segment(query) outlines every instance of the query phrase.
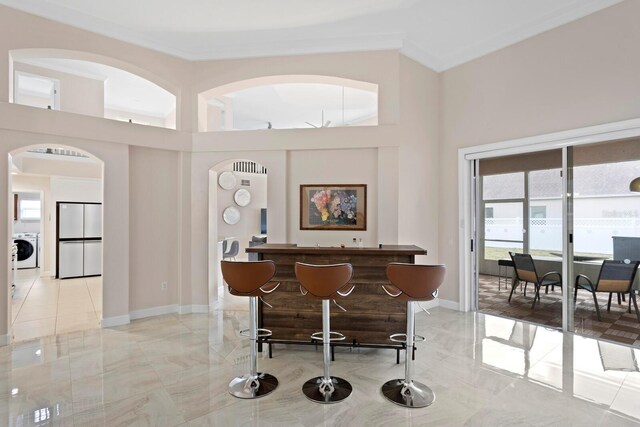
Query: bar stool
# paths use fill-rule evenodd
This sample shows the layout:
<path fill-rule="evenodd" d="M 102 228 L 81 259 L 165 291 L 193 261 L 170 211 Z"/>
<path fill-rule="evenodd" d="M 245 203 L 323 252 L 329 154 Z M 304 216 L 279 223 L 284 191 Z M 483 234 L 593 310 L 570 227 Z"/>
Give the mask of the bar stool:
<path fill-rule="evenodd" d="M 296 262 L 295 267 L 296 276 L 301 285 L 301 292 L 308 297 L 322 300 L 322 319 L 323 325 L 322 332 L 317 332 L 311 335 L 312 340 L 322 340 L 323 348 L 323 376 L 315 377 L 305 382 L 302 388 L 303 392 L 308 399 L 320 403 L 335 403 L 345 399 L 352 393 L 352 385 L 347 381 L 338 377 L 330 376 L 330 342 L 344 340 L 345 336 L 340 333 L 330 331 L 330 302 L 335 299 L 348 296 L 356 286 L 348 284 L 352 276 L 352 264 L 318 265 L 313 265 Z"/>
<path fill-rule="evenodd" d="M 257 372 L 257 338 L 272 336 L 271 330 L 263 329 L 258 329 L 257 316 L 257 299 L 272 292 L 278 287 L 280 283 L 269 283 L 275 274 L 276 269 L 274 261 L 231 262 L 222 260 L 221 265 L 222 275 L 229 287 L 229 291 L 232 295 L 249 297 L 250 305 L 250 315 L 249 328 L 240 331 L 240 335 L 250 337 L 250 374 L 234 378 L 229 384 L 229 391 L 234 397 L 249 399 L 262 397 L 272 392 L 278 385 L 278 380 L 273 376 L 267 373 Z"/>
<path fill-rule="evenodd" d="M 414 345 L 414 339 L 424 340 L 424 337 L 415 336 L 415 301 L 430 301 L 437 297 L 439 287 L 443 282 L 446 270 L 445 265 L 420 265 L 400 263 L 391 263 L 387 265 L 386 273 L 391 285 L 383 285 L 384 291 L 392 297 L 407 302 L 407 323 L 406 334 L 395 334 L 390 336 L 391 341 L 404 342 L 397 337 L 406 335 L 405 377 L 388 381 L 381 388 L 383 395 L 392 402 L 401 406 L 413 408 L 426 407 L 433 403 L 435 399 L 435 395 L 429 387 L 413 379 L 413 361 L 411 355 Z"/>

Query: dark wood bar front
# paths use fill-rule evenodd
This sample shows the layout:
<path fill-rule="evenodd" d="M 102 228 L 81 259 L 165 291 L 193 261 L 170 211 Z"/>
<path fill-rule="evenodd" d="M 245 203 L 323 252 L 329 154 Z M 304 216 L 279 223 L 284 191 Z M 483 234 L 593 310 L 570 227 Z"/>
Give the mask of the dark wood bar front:
<path fill-rule="evenodd" d="M 274 260 L 277 269 L 276 276 L 271 280 L 282 283 L 277 290 L 263 299 L 270 307 L 261 301 L 259 305 L 259 327 L 271 330 L 274 334 L 265 342 L 290 342 L 311 343 L 310 334 L 322 330 L 322 316 L 321 301 L 307 298 L 302 295 L 294 271 L 295 262 L 314 264 L 352 263 L 353 269 L 353 277 L 351 283 L 357 285 L 353 293 L 338 302 L 346 311 L 334 304 L 331 307 L 331 330 L 344 334 L 347 338 L 341 343 L 356 346 L 373 346 L 402 347 L 389 340 L 389 335 L 406 330 L 406 302 L 396 301 L 385 293 L 380 285 L 388 283 L 385 271 L 387 264 L 391 262 L 414 263 L 416 255 L 426 255 L 426 251 L 416 246 L 403 246 L 385 245 L 381 248 L 302 247 L 289 244 L 266 244 L 246 249 L 250 253 L 257 253 L 260 260 Z"/>

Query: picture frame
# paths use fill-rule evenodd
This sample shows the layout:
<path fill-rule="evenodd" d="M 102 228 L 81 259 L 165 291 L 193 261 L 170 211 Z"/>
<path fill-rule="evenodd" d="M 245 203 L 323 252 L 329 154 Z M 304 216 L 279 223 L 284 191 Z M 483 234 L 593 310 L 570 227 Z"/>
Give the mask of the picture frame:
<path fill-rule="evenodd" d="M 363 231 L 367 229 L 366 215 L 367 205 L 367 184 L 301 184 L 300 189 L 300 230 L 312 230 Z"/>

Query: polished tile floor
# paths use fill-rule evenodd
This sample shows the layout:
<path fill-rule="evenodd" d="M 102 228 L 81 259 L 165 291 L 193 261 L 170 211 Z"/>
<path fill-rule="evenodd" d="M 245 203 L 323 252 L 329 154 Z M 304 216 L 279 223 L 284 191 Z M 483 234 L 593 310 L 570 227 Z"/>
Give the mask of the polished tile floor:
<path fill-rule="evenodd" d="M 248 343 L 237 331 L 247 326 L 248 312 L 238 304 L 225 298 L 211 314 L 169 315 L 139 320 L 122 327 L 75 332 L 14 344 L 0 349 L 0 426 L 56 425 L 83 426 L 259 426 L 340 426 L 503 425 L 622 426 L 640 424 L 640 379 L 638 350 L 551 330 L 518 321 L 476 313 L 462 313 L 439 308 L 417 314 L 417 332 L 428 339 L 418 344 L 416 356 L 416 377 L 433 388 L 437 396 L 434 405 L 421 409 L 405 409 L 385 401 L 378 389 L 386 380 L 404 375 L 402 365 L 395 365 L 395 351 L 363 349 L 353 352 L 338 348 L 332 372 L 351 381 L 354 391 L 346 401 L 331 406 L 308 402 L 300 390 L 306 379 L 321 374 L 321 352 L 309 347 L 279 345 L 274 348 L 273 360 L 261 355 L 259 368 L 276 376 L 281 385 L 270 395 L 258 400 L 239 400 L 226 393 L 230 378 L 248 370 Z"/>
<path fill-rule="evenodd" d="M 14 341 L 22 341 L 57 334 L 99 328 L 102 315 L 102 281 L 100 277 L 58 280 L 52 278 L 39 276 L 39 269 L 25 269 L 17 271 L 16 284 L 16 289 L 12 299 L 12 332 Z"/>
<path fill-rule="evenodd" d="M 511 302 L 508 302 L 510 287 L 506 287 L 504 277 L 499 288 L 498 283 L 498 276 L 480 275 L 479 283 L 478 302 L 479 309 L 484 313 L 497 315 L 531 322 L 561 329 L 562 323 L 562 291 L 558 287 L 554 291 L 550 289 L 548 294 L 541 293 L 541 299 L 535 309 L 531 308 L 534 293 L 533 286 L 529 284 L 526 298 L 520 288 L 514 293 Z M 579 290 L 574 315 L 575 330 L 577 334 L 618 342 L 640 348 L 640 324 L 632 307 L 628 313 L 628 301 L 618 305 L 615 296 L 611 306 L 611 311 L 607 311 L 607 294 L 601 293 L 597 295 L 602 320 L 598 320 L 592 295 L 584 290 Z"/>

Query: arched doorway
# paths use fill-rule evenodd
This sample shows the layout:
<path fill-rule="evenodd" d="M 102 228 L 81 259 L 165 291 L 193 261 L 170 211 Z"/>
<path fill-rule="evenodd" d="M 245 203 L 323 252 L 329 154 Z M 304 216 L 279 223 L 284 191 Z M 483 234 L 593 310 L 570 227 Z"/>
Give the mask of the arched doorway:
<path fill-rule="evenodd" d="M 32 257 L 17 262 L 12 279 L 15 283 L 15 290 L 10 291 L 9 318 L 13 340 L 20 341 L 51 335 L 95 328 L 99 328 L 103 310 L 102 285 L 102 215 L 104 162 L 87 151 L 71 146 L 46 144 L 23 147 L 9 152 L 9 191 L 13 206 L 8 225 L 14 240 L 30 243 L 33 249 Z"/>
<path fill-rule="evenodd" d="M 237 158 L 222 161 L 209 170 L 209 232 L 208 241 L 209 257 L 208 276 L 209 304 L 211 308 L 219 307 L 223 301 L 226 306 L 233 303 L 233 297 L 227 293 L 223 283 L 219 267 L 220 259 L 248 260 L 245 248 L 266 242 L 267 236 L 267 191 L 268 177 L 266 167 L 255 161 Z M 242 303 L 241 309 L 246 309 Z"/>

